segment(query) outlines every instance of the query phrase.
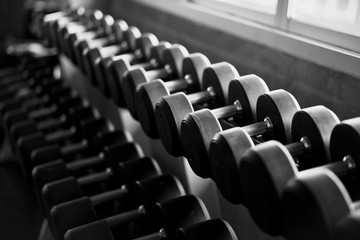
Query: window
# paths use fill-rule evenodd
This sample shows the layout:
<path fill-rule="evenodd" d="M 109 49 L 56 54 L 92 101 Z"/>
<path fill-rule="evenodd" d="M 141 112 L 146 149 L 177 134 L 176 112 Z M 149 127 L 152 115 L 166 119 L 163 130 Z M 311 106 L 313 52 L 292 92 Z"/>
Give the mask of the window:
<path fill-rule="evenodd" d="M 276 28 L 290 33 L 308 37 L 346 49 L 360 53 L 360 1 L 356 0 L 192 0 L 192 2 L 236 16 Z"/>

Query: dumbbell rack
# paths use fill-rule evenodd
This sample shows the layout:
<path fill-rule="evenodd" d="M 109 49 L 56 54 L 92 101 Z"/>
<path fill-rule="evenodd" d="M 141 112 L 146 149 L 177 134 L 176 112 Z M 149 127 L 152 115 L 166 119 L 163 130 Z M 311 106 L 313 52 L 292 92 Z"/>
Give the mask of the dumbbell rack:
<path fill-rule="evenodd" d="M 132 119 L 127 110 L 120 109 L 109 99 L 104 98 L 97 88 L 89 84 L 88 80 L 66 56 L 61 54 L 60 56 L 60 63 L 62 71 L 62 77 L 79 93 L 83 96 L 99 111 L 101 116 L 104 117 L 112 122 L 116 128 L 129 130 L 132 134 L 136 142 L 140 143 L 146 154 L 154 157 L 158 160 L 164 172 L 175 174 L 186 184 L 185 187 L 188 192 L 194 193 L 204 199 L 207 206 L 210 210 L 212 217 L 221 217 L 221 211 L 219 208 L 219 195 L 214 184 L 209 180 L 204 180 L 197 177 L 193 174 L 191 169 L 187 163 L 187 160 L 181 157 L 175 158 L 166 154 L 160 142 L 149 140 L 142 132 L 138 123 Z"/>

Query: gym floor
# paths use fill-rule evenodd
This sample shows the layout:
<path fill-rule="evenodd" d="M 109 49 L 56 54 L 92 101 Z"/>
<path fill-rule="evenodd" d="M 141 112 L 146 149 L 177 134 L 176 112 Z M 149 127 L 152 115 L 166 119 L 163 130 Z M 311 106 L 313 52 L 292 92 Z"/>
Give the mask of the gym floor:
<path fill-rule="evenodd" d="M 0 239 L 5 240 L 17 240 L 21 239 L 36 240 L 38 236 L 42 220 L 41 213 L 37 201 L 36 196 L 31 186 L 26 183 L 22 175 L 22 171 L 18 163 L 13 159 L 0 159 Z"/>

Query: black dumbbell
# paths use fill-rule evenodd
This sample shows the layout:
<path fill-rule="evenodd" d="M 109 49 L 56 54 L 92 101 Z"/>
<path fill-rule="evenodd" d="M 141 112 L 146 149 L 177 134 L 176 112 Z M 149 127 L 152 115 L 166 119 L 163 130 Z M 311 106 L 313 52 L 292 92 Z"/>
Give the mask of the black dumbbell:
<path fill-rule="evenodd" d="M 240 155 L 232 165 L 228 167 L 229 171 L 234 167 L 238 168 L 227 176 L 234 176 L 227 181 L 222 182 L 221 186 L 229 185 L 229 180 L 236 180 L 238 184 L 232 184 L 227 193 L 232 190 L 242 192 L 238 195 L 242 196 L 243 202 L 250 212 L 258 226 L 264 231 L 272 235 L 279 235 L 285 233 L 283 217 L 278 213 L 282 211 L 282 199 L 283 191 L 288 181 L 294 177 L 298 171 L 307 169 L 322 165 L 330 162 L 330 137 L 332 129 L 339 123 L 339 120 L 333 112 L 323 106 L 315 106 L 300 110 L 294 115 L 291 126 L 292 143 L 285 146 L 276 141 L 270 141 L 256 145 L 245 153 L 243 159 Z M 226 164 L 218 159 L 216 164 Z M 250 183 L 251 187 L 244 182 Z M 253 177 L 253 174 L 257 176 L 257 178 Z M 266 192 L 261 190 L 266 188 Z M 218 176 L 221 181 L 219 172 Z"/>
<path fill-rule="evenodd" d="M 174 156 L 179 156 L 183 155 L 183 149 L 180 138 L 180 130 L 181 122 L 186 115 L 187 114 L 194 111 L 194 106 L 196 110 L 200 104 L 202 105 L 207 104 L 208 107 L 213 108 L 223 106 L 228 104 L 228 85 L 231 80 L 239 77 L 237 70 L 230 63 L 223 62 L 213 64 L 205 69 L 202 76 L 201 92 L 192 93 L 187 95 L 181 92 L 163 97 L 156 106 L 155 113 L 156 122 L 161 141 L 167 151 Z"/>
<path fill-rule="evenodd" d="M 82 176 L 78 178 L 72 177 L 68 177 L 45 184 L 42 189 L 41 200 L 44 208 L 44 215 L 48 218 L 52 208 L 56 205 L 79 198 L 96 194 L 101 192 L 120 188 L 123 184 L 127 185 L 139 180 L 161 175 L 161 171 L 159 166 L 153 159 L 146 157 L 136 159 L 132 159 L 125 157 L 111 162 L 111 164 L 115 166 L 110 167 L 105 170 L 88 175 Z M 122 153 L 125 155 L 128 153 Z"/>
<path fill-rule="evenodd" d="M 47 205 L 52 206 L 61 202 L 71 200 L 79 196 L 78 192 L 70 194 L 75 191 L 69 190 L 67 191 L 68 195 L 62 195 L 60 192 L 59 197 L 54 196 L 50 194 L 52 192 L 57 193 L 61 190 L 61 186 L 74 186 L 74 178 L 83 177 L 94 171 L 100 173 L 96 175 L 104 178 L 108 177 L 110 180 L 117 177 L 118 175 L 112 176 L 112 172 L 111 169 L 116 169 L 118 163 L 142 158 L 144 157 L 144 153 L 138 144 L 131 142 L 124 143 L 120 142 L 115 143 L 115 141 L 103 147 L 101 154 L 88 158 L 75 160 L 65 164 L 64 161 L 58 160 L 40 165 L 34 167 L 32 174 L 36 193 L 39 197 L 44 214 L 49 212 L 50 209 L 46 208 L 49 211 L 45 211 L 41 193 L 44 186 L 50 183 L 50 189 L 47 193 L 50 197 L 51 201 Z M 60 184 L 51 184 L 51 182 L 60 182 Z M 88 192 L 88 188 L 85 187 L 84 193 Z M 95 183 L 98 178 L 94 178 Z M 76 187 L 77 192 L 78 187 Z"/>
<path fill-rule="evenodd" d="M 173 239 L 177 229 L 189 226 L 202 221 L 209 220 L 209 214 L 203 202 L 198 198 L 192 195 L 185 195 L 161 202 L 148 206 L 143 205 L 133 211 L 112 216 L 100 221 L 95 222 L 69 230 L 65 235 L 65 240 L 77 240 L 90 239 L 94 240 L 99 239 L 114 239 L 111 229 L 121 224 L 146 219 L 146 223 L 150 225 L 153 231 L 158 231 L 138 239 Z"/>
<path fill-rule="evenodd" d="M 107 37 L 106 36 L 111 38 L 113 33 L 112 30 L 115 22 L 113 18 L 109 15 L 105 15 L 99 20 L 98 20 L 91 22 L 91 26 L 84 31 L 83 32 L 75 31 L 65 28 L 62 31 L 62 37 L 65 50 L 72 61 L 76 64 L 78 64 L 77 62 L 77 58 L 76 56 L 73 48 L 75 41 L 79 40 L 92 39 L 103 37 Z"/>
<path fill-rule="evenodd" d="M 122 86 L 124 75 L 129 70 L 141 67 L 146 71 L 158 68 L 165 65 L 163 55 L 163 51 L 171 46 L 171 44 L 163 41 L 158 43 L 158 45 L 154 46 L 150 49 L 150 56 L 148 61 L 143 61 L 141 60 L 133 62 L 128 61 L 120 58 L 118 59 L 112 58 L 112 61 L 105 66 L 105 71 L 107 82 L 108 87 L 109 85 L 110 96 L 117 106 L 124 108 L 126 107 L 125 100 L 123 95 Z"/>
<path fill-rule="evenodd" d="M 104 58 L 122 54 L 134 52 L 136 49 L 135 43 L 137 39 L 141 36 L 141 34 L 138 28 L 131 26 L 122 34 L 123 39 L 116 39 L 112 41 L 105 46 L 96 46 L 87 48 L 82 52 L 83 56 L 83 60 L 86 72 L 86 75 L 90 78 L 91 82 L 94 86 L 99 86 L 99 83 L 97 82 L 95 69 L 93 67 L 93 63 L 95 63 L 97 58 L 100 56 Z"/>
<path fill-rule="evenodd" d="M 135 93 L 135 106 L 138 117 L 143 130 L 148 136 L 154 139 L 159 138 L 158 130 L 156 126 L 155 111 L 156 104 L 160 101 L 161 98 L 176 92 L 186 92 L 187 94 L 200 91 L 202 82 L 201 78 L 204 70 L 206 67 L 210 66 L 210 62 L 206 56 L 200 53 L 192 53 L 183 59 L 181 78 L 165 82 L 161 79 L 157 79 L 146 83 L 140 84 Z"/>
<path fill-rule="evenodd" d="M 113 149 L 116 145 L 122 152 L 127 151 L 128 156 L 135 154 L 139 159 L 142 155 L 141 150 L 138 146 L 133 144 L 131 136 L 128 133 L 121 130 L 116 131 L 103 134 L 98 134 L 98 144 L 93 144 L 92 148 L 95 148 L 100 153 L 84 158 L 78 159 L 70 158 L 64 154 L 64 150 L 55 145 L 42 148 L 43 149 L 36 149 L 33 155 L 35 159 L 32 160 L 36 162 L 32 171 L 32 175 L 35 188 L 39 192 L 46 183 L 71 176 L 79 177 L 90 168 L 104 169 L 108 166 L 108 161 L 113 161 L 106 152 L 107 149 Z"/>
<path fill-rule="evenodd" d="M 89 118 L 91 119 L 81 120 L 79 123 L 78 127 L 72 126 L 71 128 L 59 130 L 48 134 L 44 134 L 40 132 L 29 135 L 24 136 L 19 138 L 17 142 L 17 146 L 25 175 L 31 183 L 30 173 L 33 166 L 32 159 L 32 153 L 35 149 L 49 145 L 57 144 L 61 145 L 67 141 L 72 140 L 79 143 L 73 148 L 71 152 L 78 152 L 81 150 L 88 150 L 87 146 L 90 138 L 95 138 L 94 133 L 104 133 L 109 131 L 108 121 L 101 119 Z"/>
<path fill-rule="evenodd" d="M 238 239 L 233 229 L 227 221 L 218 218 L 216 219 L 212 219 L 194 224 L 187 227 L 178 229 L 176 233 L 175 240 L 195 240 L 201 239 L 224 240 L 238 240 Z"/>
<path fill-rule="evenodd" d="M 155 35 L 148 33 L 143 33 L 140 37 L 135 40 L 135 48 L 120 52 L 118 54 L 107 56 L 101 55 L 100 49 L 96 48 L 91 52 L 89 52 L 90 56 L 92 60 L 92 67 L 94 71 L 97 84 L 99 88 L 104 95 L 106 97 L 110 98 L 110 92 L 109 87 L 107 83 L 109 81 L 106 77 L 105 70 L 106 72 L 106 67 L 112 60 L 117 61 L 118 59 L 122 59 L 129 62 L 142 61 L 149 61 L 151 57 L 151 47 L 158 45 L 159 42 Z"/>
<path fill-rule="evenodd" d="M 68 38 L 70 34 L 77 34 L 79 35 L 85 33 L 89 35 L 93 34 L 94 37 L 105 35 L 109 35 L 111 33 L 107 31 L 109 31 L 114 23 L 113 17 L 109 15 L 97 14 L 92 13 L 88 17 L 88 19 L 84 19 L 85 22 L 78 22 L 75 24 L 69 24 L 64 26 L 60 26 L 57 30 L 58 38 L 60 45 L 60 50 L 66 54 L 69 58 L 73 60 L 73 55 L 69 43 L 70 43 Z"/>
<path fill-rule="evenodd" d="M 129 111 L 134 119 L 137 119 L 137 115 L 135 105 L 135 90 L 140 84 L 144 83 L 160 78 L 165 81 L 182 77 L 181 76 L 181 72 L 182 62 L 184 58 L 188 55 L 188 51 L 181 45 L 175 44 L 168 48 L 163 51 L 163 56 L 165 65 L 158 68 L 152 70 L 146 71 L 142 68 L 136 68 L 129 71 L 124 75 L 123 83 L 122 87 L 123 95 L 125 99 L 126 106 Z"/>
<path fill-rule="evenodd" d="M 226 119 L 233 118 L 233 119 L 237 126 L 244 126 L 258 121 L 256 110 L 256 103 L 259 96 L 270 91 L 266 84 L 262 79 L 255 75 L 247 75 L 236 79 L 232 80 L 228 86 L 228 98 L 227 102 L 230 104 L 223 107 L 217 108 L 211 110 L 207 108 L 190 113 L 186 115 L 181 124 L 181 137 L 182 145 L 184 148 L 184 155 L 189 161 L 189 163 L 195 174 L 203 178 L 213 177 L 210 162 L 210 143 L 216 133 L 223 131 L 223 129 L 218 119 Z"/>
<path fill-rule="evenodd" d="M 99 220 L 109 216 L 100 213 L 93 207 L 103 203 L 109 204 L 110 201 L 124 201 L 125 197 L 129 199 L 125 200 L 131 202 L 128 210 L 135 208 L 140 205 L 147 205 L 162 201 L 168 200 L 186 194 L 179 180 L 173 176 L 169 175 L 162 175 L 137 181 L 128 185 L 122 185 L 121 188 L 105 192 L 88 197 L 83 197 L 54 206 L 51 211 L 52 224 L 55 236 L 56 234 L 59 239 L 62 239 L 67 230 Z M 75 218 L 72 214 L 75 210 L 78 213 Z"/>
<path fill-rule="evenodd" d="M 284 222 L 286 225 L 286 236 L 290 239 L 319 239 L 332 239 L 337 224 L 353 212 L 359 205 L 360 193 L 359 189 L 360 165 L 359 161 L 360 123 L 360 118 L 355 118 L 343 121 L 332 130 L 330 141 L 331 163 L 315 168 L 299 172 L 296 177 L 289 181 L 283 193 L 283 208 Z"/>
<path fill-rule="evenodd" d="M 12 147 L 15 154 L 18 154 L 18 156 L 21 156 L 17 150 L 17 143 L 20 138 L 28 135 L 35 134 L 39 132 L 43 134 L 49 134 L 52 132 L 62 129 L 70 128 L 79 121 L 90 118 L 94 116 L 92 109 L 89 107 L 84 107 L 80 105 L 78 107 L 70 108 L 66 111 L 69 111 L 58 117 L 52 117 L 45 119 L 41 121 L 37 121 L 33 119 L 29 120 L 21 120 L 21 118 L 26 119 L 29 115 L 21 113 L 16 116 L 18 121 L 13 123 L 10 128 L 6 132 Z M 14 118 L 11 120 L 15 120 Z"/>
<path fill-rule="evenodd" d="M 88 74 L 85 66 L 85 61 L 83 57 L 83 52 L 88 51 L 88 48 L 98 47 L 105 46 L 111 43 L 114 38 L 119 40 L 124 39 L 124 32 L 130 29 L 126 22 L 122 20 L 115 20 L 112 30 L 113 34 L 114 35 L 110 36 L 102 35 L 93 37 L 93 36 L 83 38 L 75 36 L 69 37 L 71 47 L 76 60 L 77 65 L 78 65 L 84 74 Z M 135 28 L 131 28 L 130 31 L 133 31 L 134 35 L 139 31 Z"/>
<path fill-rule="evenodd" d="M 242 202 L 240 191 L 231 192 L 238 182 L 232 182 L 233 178 L 237 180 L 237 163 L 241 158 L 244 152 L 259 142 L 257 136 L 261 135 L 260 141 L 269 140 L 274 139 L 283 143 L 288 143 L 292 142 L 291 126 L 294 114 L 300 109 L 297 101 L 290 93 L 284 90 L 280 89 L 263 94 L 259 96 L 256 105 L 256 117 L 258 122 L 241 127 L 234 127 L 218 133 L 213 138 L 210 145 L 210 164 L 213 176 L 221 192 L 225 198 L 233 203 L 238 203 Z M 191 146 L 188 146 L 188 151 L 192 151 Z M 236 167 L 235 173 L 233 167 Z"/>

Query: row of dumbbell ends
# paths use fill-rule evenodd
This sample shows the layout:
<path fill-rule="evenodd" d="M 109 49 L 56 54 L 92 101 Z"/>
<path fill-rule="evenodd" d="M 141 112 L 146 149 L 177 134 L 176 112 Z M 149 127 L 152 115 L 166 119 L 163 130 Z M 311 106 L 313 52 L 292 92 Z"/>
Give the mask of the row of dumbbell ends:
<path fill-rule="evenodd" d="M 182 239 L 196 239 L 200 236 L 208 235 L 209 239 L 238 239 L 228 223 L 220 219 L 211 219 L 203 202 L 195 196 L 186 194 L 179 180 L 175 176 L 163 174 L 156 160 L 145 156 L 141 148 L 126 131 L 116 130 L 81 98 L 74 93 L 62 80 L 52 77 L 52 65 L 42 65 L 44 58 L 29 60 L 22 68 L 3 69 L 0 73 L 4 89 L 1 105 L 2 122 L 14 152 L 19 158 L 27 177 L 33 184 L 46 220 L 55 239 L 63 239 L 66 232 L 66 239 L 112 239 L 117 238 L 131 239 L 146 235 Z M 26 69 L 29 65 L 36 66 L 33 70 Z"/>
<path fill-rule="evenodd" d="M 128 25 L 122 20 L 115 21 L 107 15 L 99 19 L 101 32 L 109 35 L 98 37 L 98 31 L 87 25 L 90 21 L 83 22 L 80 16 L 62 17 L 56 20 L 44 18 L 44 28 L 56 33 L 47 35 L 49 42 L 54 44 L 80 67 L 105 96 L 113 99 L 118 106 L 127 108 L 135 119 L 139 120 L 144 131 L 151 138 L 160 138 L 166 150 L 174 156 L 185 156 L 195 173 L 201 177 L 213 179 L 226 199 L 235 204 L 242 203 L 248 208 L 258 226 L 266 232 L 275 235 L 281 234 L 295 239 L 302 235 L 323 236 L 332 235 L 340 220 L 347 219 L 351 209 L 348 199 L 357 200 L 357 161 L 356 153 L 357 119 L 346 120 L 341 122 L 332 111 L 322 106 L 317 106 L 301 109 L 295 98 L 288 92 L 281 89 L 270 91 L 264 81 L 256 75 L 241 76 L 231 64 L 224 62 L 211 64 L 204 54 L 196 53 L 189 54 L 183 46 L 158 41 L 154 34 L 142 33 L 136 28 Z M 335 181 L 336 189 L 348 189 L 340 193 L 342 201 L 334 205 L 334 198 L 339 196 L 338 192 L 327 190 L 325 199 L 331 199 L 329 206 L 324 207 L 320 191 L 306 190 L 301 191 L 304 181 L 294 177 L 300 169 L 303 177 L 310 173 L 306 170 L 321 166 L 319 176 L 329 172 L 322 169 L 330 169 L 343 181 Z M 295 207 L 294 194 L 298 198 L 306 196 L 305 192 L 313 193 L 314 204 L 303 204 L 303 200 Z M 318 218 L 310 218 L 315 222 L 300 220 L 301 213 L 315 212 L 316 208 Z M 343 206 L 344 211 L 335 218 L 329 217 L 335 215 L 330 211 L 338 211 L 339 204 Z M 293 197 L 289 206 L 290 210 L 282 211 L 289 195 Z M 351 216 L 346 222 L 354 222 L 356 213 Z M 291 211 L 300 211 L 292 217 Z M 94 35 L 87 38 L 89 32 Z"/>

